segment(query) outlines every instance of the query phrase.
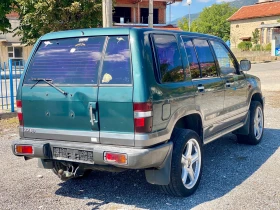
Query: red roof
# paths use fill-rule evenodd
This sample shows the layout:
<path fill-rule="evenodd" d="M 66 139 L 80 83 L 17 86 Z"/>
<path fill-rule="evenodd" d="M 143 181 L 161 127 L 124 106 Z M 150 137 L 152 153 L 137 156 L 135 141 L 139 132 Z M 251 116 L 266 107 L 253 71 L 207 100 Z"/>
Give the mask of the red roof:
<path fill-rule="evenodd" d="M 244 6 L 241 8 L 228 19 L 230 21 L 241 20 L 245 19 L 249 19 L 261 17 L 278 16 L 280 16 L 280 2 L 265 2 L 267 3 L 262 3 L 248 6 Z"/>
<path fill-rule="evenodd" d="M 11 18 L 19 18 L 19 14 L 16 12 L 12 11 L 12 12 L 6 15 L 6 16 L 8 19 Z"/>

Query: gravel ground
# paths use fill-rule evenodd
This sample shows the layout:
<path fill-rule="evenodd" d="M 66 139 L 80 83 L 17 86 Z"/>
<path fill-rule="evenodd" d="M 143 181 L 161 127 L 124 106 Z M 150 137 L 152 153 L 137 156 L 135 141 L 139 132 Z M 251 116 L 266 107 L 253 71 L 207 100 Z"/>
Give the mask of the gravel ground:
<path fill-rule="evenodd" d="M 267 102 L 265 109 L 265 131 L 263 140 L 258 146 L 252 146 L 237 144 L 235 136 L 230 134 L 205 146 L 204 169 L 200 186 L 195 194 L 188 198 L 176 198 L 165 195 L 156 187 L 145 182 L 144 171 L 127 171 L 122 173 L 92 172 L 91 176 L 85 179 L 69 180 L 65 182 L 60 181 L 51 171 L 37 168 L 37 160 L 25 161 L 21 158 L 13 156 L 10 147 L 11 141 L 17 138 L 17 122 L 16 118 L 0 120 L 0 157 L 2 161 L 0 171 L 0 197 L 1 209 L 113 209 L 221 209 L 280 209 L 280 116 L 280 88 L 277 80 L 280 76 L 280 63 L 254 64 L 251 73 L 260 76 Z"/>

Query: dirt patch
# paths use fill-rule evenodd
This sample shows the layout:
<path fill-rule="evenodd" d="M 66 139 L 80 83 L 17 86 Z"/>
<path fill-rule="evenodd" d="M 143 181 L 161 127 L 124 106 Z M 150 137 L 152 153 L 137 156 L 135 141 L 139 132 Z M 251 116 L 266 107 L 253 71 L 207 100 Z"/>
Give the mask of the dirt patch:
<path fill-rule="evenodd" d="M 14 118 L 2 119 L 0 121 L 0 134 L 2 135 L 6 133 L 15 132 L 16 132 L 17 129 L 19 124 L 18 121 L 17 117 L 12 117 Z"/>
<path fill-rule="evenodd" d="M 274 108 L 280 108 L 280 91 L 265 91 L 264 94 L 266 102 L 266 106 L 270 106 Z"/>
<path fill-rule="evenodd" d="M 3 111 L 4 110 L 0 110 L 0 120 L 5 119 L 12 118 L 17 116 L 17 113 L 15 112 L 12 113 L 5 110 Z"/>

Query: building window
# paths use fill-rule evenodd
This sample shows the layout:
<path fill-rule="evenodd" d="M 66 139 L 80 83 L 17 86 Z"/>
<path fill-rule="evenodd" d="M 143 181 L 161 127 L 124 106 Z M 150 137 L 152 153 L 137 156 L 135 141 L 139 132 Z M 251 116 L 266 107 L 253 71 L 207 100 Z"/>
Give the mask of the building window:
<path fill-rule="evenodd" d="M 14 59 L 17 60 L 22 60 L 23 58 L 23 48 L 21 47 L 8 47 L 8 58 Z"/>
<path fill-rule="evenodd" d="M 266 42 L 267 44 L 270 43 L 271 39 L 271 30 L 269 27 L 267 30 L 267 38 Z"/>
<path fill-rule="evenodd" d="M 261 31 L 261 44 L 264 44 L 264 28 L 262 28 Z"/>
<path fill-rule="evenodd" d="M 118 23 L 122 23 L 123 20 L 123 23 L 127 23 L 132 22 L 131 19 L 131 8 L 129 7 L 115 7 L 115 10 L 113 16 L 113 22 Z"/>
<path fill-rule="evenodd" d="M 239 28 L 239 25 L 236 25 L 236 28 Z"/>
<path fill-rule="evenodd" d="M 140 13 L 140 22 L 144 24 L 148 24 L 149 9 L 147 8 L 141 8 Z M 158 17 L 159 11 L 158 9 L 154 9 L 153 12 L 153 24 L 158 24 L 158 20 L 159 22 Z"/>

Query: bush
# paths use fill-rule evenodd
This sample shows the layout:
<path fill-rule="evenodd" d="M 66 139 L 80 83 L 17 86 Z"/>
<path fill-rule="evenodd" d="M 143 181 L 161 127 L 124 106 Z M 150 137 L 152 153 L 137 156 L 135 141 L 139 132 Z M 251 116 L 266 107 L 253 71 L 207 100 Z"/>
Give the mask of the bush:
<path fill-rule="evenodd" d="M 253 46 L 252 51 L 263 51 L 264 49 L 264 47 L 262 46 L 263 45 L 257 44 Z"/>
<path fill-rule="evenodd" d="M 266 45 L 265 50 L 266 51 L 271 51 L 271 43 L 270 43 Z"/>
<path fill-rule="evenodd" d="M 252 47 L 252 43 L 249 41 L 244 41 L 238 44 L 238 48 L 242 50 L 243 51 L 249 51 Z"/>

